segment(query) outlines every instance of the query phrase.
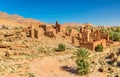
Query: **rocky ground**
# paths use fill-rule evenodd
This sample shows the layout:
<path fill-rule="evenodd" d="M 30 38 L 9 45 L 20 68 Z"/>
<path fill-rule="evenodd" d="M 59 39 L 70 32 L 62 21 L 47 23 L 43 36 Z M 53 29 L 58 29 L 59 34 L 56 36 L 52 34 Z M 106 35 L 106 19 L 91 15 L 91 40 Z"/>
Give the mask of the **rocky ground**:
<path fill-rule="evenodd" d="M 69 41 L 70 41 L 70 38 L 63 38 L 63 35 L 55 36 L 59 39 L 46 37 L 41 37 L 41 40 L 32 39 L 24 37 L 23 33 L 18 36 L 17 33 L 14 37 L 8 38 L 4 38 L 4 40 L 0 41 L 0 77 L 79 77 L 79 75 L 77 73 L 75 61 L 75 53 L 77 49 L 77 47 L 72 46 Z M 99 52 L 89 51 L 90 54 L 89 59 L 90 69 L 90 73 L 83 77 L 119 77 L 120 71 L 120 67 L 114 64 L 112 65 L 108 64 L 108 61 L 112 59 L 113 58 L 109 59 L 105 58 L 107 57 L 111 54 L 109 53 L 114 53 L 115 56 L 118 51 L 119 51 L 120 46 L 116 46 L 116 47 L 105 48 L 104 52 Z M 56 49 L 57 48 L 59 43 L 64 43 L 66 46 L 66 51 L 62 52 L 57 52 Z M 118 61 L 119 63 L 119 56 L 117 56 Z M 18 37 L 15 36 L 17 35 Z M 22 38 L 19 38 L 20 37 Z"/>
<path fill-rule="evenodd" d="M 62 52 L 57 52 L 53 50 L 49 49 L 44 49 L 44 48 L 36 52 L 31 52 L 31 54 L 23 53 L 18 55 L 14 55 L 7 57 L 1 57 L 0 62 L 0 77 L 79 77 L 78 73 L 77 75 L 75 60 L 74 55 L 75 50 L 73 49 L 67 49 L 66 51 Z M 89 60 L 91 69 L 90 68 L 90 73 L 86 76 L 84 77 L 116 77 L 115 75 L 119 74 L 120 70 L 119 67 L 114 67 L 110 65 L 108 65 L 105 61 L 105 55 L 106 57 L 109 51 L 107 48 L 105 53 L 98 52 L 100 53 L 90 51 L 91 53 Z M 99 68 L 101 68 L 105 71 L 102 72 L 98 71 Z M 110 68 L 114 72 L 109 72 L 111 71 L 106 69 Z"/>

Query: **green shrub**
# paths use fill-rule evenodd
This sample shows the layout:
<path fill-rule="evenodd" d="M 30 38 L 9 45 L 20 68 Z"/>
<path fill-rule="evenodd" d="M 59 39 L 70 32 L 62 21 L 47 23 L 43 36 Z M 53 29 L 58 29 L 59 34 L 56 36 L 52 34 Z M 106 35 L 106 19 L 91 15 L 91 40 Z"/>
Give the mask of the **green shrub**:
<path fill-rule="evenodd" d="M 66 27 L 66 30 L 69 31 L 72 29 L 70 27 Z"/>
<path fill-rule="evenodd" d="M 87 50 L 84 48 L 80 48 L 79 50 L 78 48 L 77 54 L 77 58 L 84 60 L 82 59 L 88 59 L 89 54 Z"/>
<path fill-rule="evenodd" d="M 120 41 L 120 33 L 116 32 L 111 32 L 110 35 L 110 39 L 114 41 Z"/>
<path fill-rule="evenodd" d="M 103 47 L 102 44 L 100 44 L 95 47 L 95 51 L 103 52 L 101 51 L 103 51 Z"/>
<path fill-rule="evenodd" d="M 74 29 L 78 31 L 79 33 L 80 31 L 79 27 L 75 27 Z"/>
<path fill-rule="evenodd" d="M 59 52 L 64 51 L 65 51 L 65 48 L 66 50 L 65 44 L 60 43 L 58 46 L 58 50 Z"/>
<path fill-rule="evenodd" d="M 89 64 L 87 60 L 88 60 L 89 54 L 87 50 L 83 48 L 79 48 L 81 49 L 78 49 L 76 56 L 77 58 L 76 62 L 77 66 L 77 70 L 79 75 L 85 75 L 89 73 Z"/>
<path fill-rule="evenodd" d="M 32 73 L 28 73 L 29 76 L 27 77 L 34 77 L 36 76 Z"/>
<path fill-rule="evenodd" d="M 100 31 L 103 33 L 108 33 L 108 30 L 103 27 L 102 27 Z"/>
<path fill-rule="evenodd" d="M 84 60 L 79 60 L 79 59 L 76 61 L 78 73 L 80 75 L 85 75 L 89 73 L 89 63 L 88 62 Z"/>

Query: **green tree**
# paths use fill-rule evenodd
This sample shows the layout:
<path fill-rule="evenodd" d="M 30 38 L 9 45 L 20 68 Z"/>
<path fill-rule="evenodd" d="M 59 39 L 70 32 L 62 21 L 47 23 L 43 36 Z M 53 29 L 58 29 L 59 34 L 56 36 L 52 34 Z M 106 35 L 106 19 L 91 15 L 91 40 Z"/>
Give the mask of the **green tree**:
<path fill-rule="evenodd" d="M 117 27 L 116 30 L 116 32 L 120 32 L 120 27 Z"/>

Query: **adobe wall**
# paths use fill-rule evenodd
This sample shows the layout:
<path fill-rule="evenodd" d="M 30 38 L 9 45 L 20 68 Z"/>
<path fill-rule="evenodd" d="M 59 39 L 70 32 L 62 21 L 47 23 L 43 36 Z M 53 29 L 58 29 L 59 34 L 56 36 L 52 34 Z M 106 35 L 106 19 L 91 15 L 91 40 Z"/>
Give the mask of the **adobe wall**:
<path fill-rule="evenodd" d="M 23 28 L 25 29 L 21 30 L 27 34 L 29 34 L 29 30 L 31 29 L 27 28 Z"/>
<path fill-rule="evenodd" d="M 49 30 L 54 29 L 52 25 L 44 25 L 43 27 L 44 31 L 51 31 Z"/>
<path fill-rule="evenodd" d="M 29 29 L 28 28 L 24 28 L 23 31 L 24 32 L 28 33 L 29 31 Z"/>
<path fill-rule="evenodd" d="M 34 38 L 34 29 L 30 29 L 29 32 L 29 37 Z"/>
<path fill-rule="evenodd" d="M 105 49 L 106 45 L 106 40 L 104 39 L 99 40 L 101 41 L 97 41 L 93 42 L 93 47 L 95 51 L 95 47 L 100 44 L 102 44 Z"/>
<path fill-rule="evenodd" d="M 53 32 L 54 36 L 56 33 L 56 29 L 52 28 L 48 30 L 52 32 Z"/>
<path fill-rule="evenodd" d="M 77 36 L 79 33 L 77 30 L 73 29 L 71 29 L 70 37 L 71 36 Z"/>
<path fill-rule="evenodd" d="M 72 36 L 72 41 L 71 39 L 73 45 L 74 43 L 75 45 L 75 38 L 76 37 Z"/>
<path fill-rule="evenodd" d="M 34 38 L 34 33 L 35 35 L 34 31 L 34 27 L 35 27 L 33 23 L 31 23 L 30 26 L 29 32 L 29 36 L 32 38 Z"/>
<path fill-rule="evenodd" d="M 54 31 L 47 31 L 43 33 L 45 34 L 43 35 L 50 37 L 51 38 L 55 38 L 55 36 L 53 32 Z"/>
<path fill-rule="evenodd" d="M 34 38 L 40 39 L 43 35 L 44 37 L 44 33 L 47 32 L 48 34 L 51 33 L 49 34 L 54 34 L 55 36 L 56 32 L 56 29 L 51 25 L 42 25 L 36 24 L 38 25 L 32 24 L 30 28 L 24 29 L 25 32 L 29 34 L 29 37 Z"/>
<path fill-rule="evenodd" d="M 44 37 L 44 32 L 43 28 L 38 28 L 40 29 L 34 29 L 34 37 L 38 39 L 40 39 L 43 35 Z"/>
<path fill-rule="evenodd" d="M 66 32 L 66 26 L 62 26 L 61 24 L 61 31 L 64 35 Z"/>
<path fill-rule="evenodd" d="M 40 28 L 42 26 L 44 26 L 44 24 L 38 23 L 30 23 L 31 26 L 35 26 L 33 27 L 37 29 Z"/>
<path fill-rule="evenodd" d="M 66 32 L 66 26 L 58 24 L 58 22 L 56 22 L 56 32 L 58 33 L 59 32 L 65 34 Z"/>
<path fill-rule="evenodd" d="M 30 37 L 32 37 L 32 32 L 33 31 L 29 30 L 28 35 Z"/>
<path fill-rule="evenodd" d="M 101 34 L 101 39 L 107 39 L 105 40 L 109 41 L 109 36 L 110 35 L 101 33 L 100 36 Z"/>
<path fill-rule="evenodd" d="M 88 43 L 82 42 L 80 42 L 80 46 L 83 47 L 88 48 L 86 49 L 94 50 L 93 43 L 89 42 Z"/>
<path fill-rule="evenodd" d="M 39 38 L 38 31 L 39 30 L 34 29 L 34 36 L 35 38 Z"/>
<path fill-rule="evenodd" d="M 89 42 L 80 42 L 80 46 L 83 47 L 84 47 L 91 50 L 95 51 L 95 47 L 100 44 L 102 44 L 105 49 L 106 45 L 106 40 L 104 39 L 99 40 L 101 41 Z"/>

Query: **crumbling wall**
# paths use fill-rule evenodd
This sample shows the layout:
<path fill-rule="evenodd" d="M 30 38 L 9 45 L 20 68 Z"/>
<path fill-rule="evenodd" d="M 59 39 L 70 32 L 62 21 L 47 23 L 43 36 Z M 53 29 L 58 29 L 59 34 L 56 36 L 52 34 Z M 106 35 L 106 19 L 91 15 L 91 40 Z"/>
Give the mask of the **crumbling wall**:
<path fill-rule="evenodd" d="M 107 39 L 105 40 L 109 41 L 109 36 L 110 35 L 101 33 L 100 36 L 101 34 L 101 39 Z"/>
<path fill-rule="evenodd" d="M 49 30 L 53 29 L 55 28 L 51 25 L 44 25 L 43 27 L 44 31 L 51 31 Z"/>
<path fill-rule="evenodd" d="M 29 37 L 34 38 L 35 34 L 34 36 L 34 29 L 30 29 L 29 32 Z"/>
<path fill-rule="evenodd" d="M 39 31 L 35 29 L 34 32 L 34 37 L 38 39 L 39 37 L 38 32 Z"/>
<path fill-rule="evenodd" d="M 104 48 L 105 46 L 106 48 L 106 40 L 104 39 L 99 40 L 101 41 L 89 42 L 84 43 L 86 42 L 80 42 L 80 46 L 83 47 L 85 47 L 86 48 L 94 51 L 96 46 L 100 44 L 102 44 Z"/>
<path fill-rule="evenodd" d="M 32 32 L 33 31 L 29 30 L 28 35 L 28 37 L 32 37 Z"/>
<path fill-rule="evenodd" d="M 74 36 L 77 37 L 79 33 L 77 30 L 73 29 L 71 29 L 70 36 Z"/>
<path fill-rule="evenodd" d="M 80 47 L 82 47 L 92 50 L 94 50 L 93 43 L 89 42 L 89 43 L 80 42 L 79 45 L 80 43 Z"/>
<path fill-rule="evenodd" d="M 104 39 L 99 40 L 101 41 L 97 41 L 93 42 L 93 47 L 95 51 L 95 47 L 100 44 L 102 44 L 102 45 L 105 49 L 106 45 L 106 40 Z"/>
<path fill-rule="evenodd" d="M 55 36 L 53 32 L 54 31 L 46 31 L 45 30 L 44 35 L 49 37 L 51 38 L 54 38 Z"/>

